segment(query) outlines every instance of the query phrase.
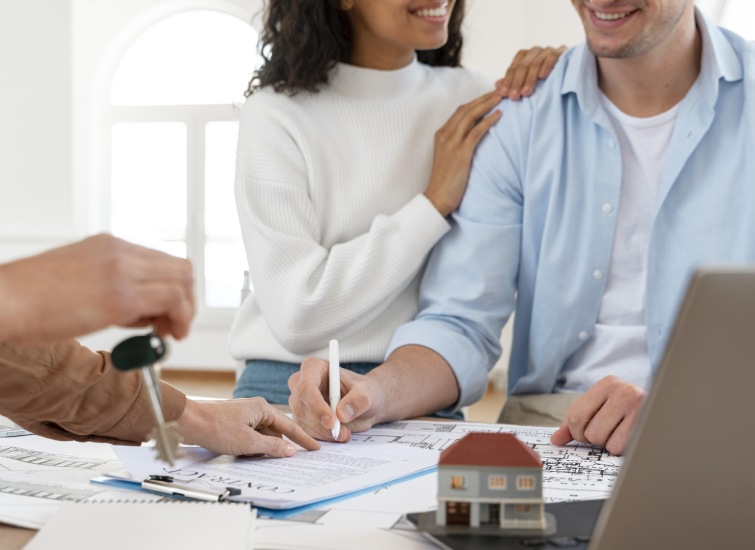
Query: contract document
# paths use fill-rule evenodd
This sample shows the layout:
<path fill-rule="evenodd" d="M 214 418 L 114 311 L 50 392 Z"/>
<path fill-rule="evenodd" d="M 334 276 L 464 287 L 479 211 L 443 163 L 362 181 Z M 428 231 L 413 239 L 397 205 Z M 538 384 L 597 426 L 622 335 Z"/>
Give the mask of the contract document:
<path fill-rule="evenodd" d="M 139 479 L 147 472 L 151 475 L 170 476 L 177 486 L 220 492 L 229 488 L 241 491 L 227 500 L 250 503 L 258 507 L 280 510 L 303 506 L 384 485 L 433 470 L 437 464 L 439 453 L 407 446 L 382 443 L 352 441 L 347 444 L 321 442 L 321 449 L 313 452 L 302 450 L 292 457 L 288 458 L 218 456 L 204 461 L 172 467 L 153 461 L 153 453 L 145 453 L 137 447 L 115 449 L 122 463 L 135 479 Z"/>

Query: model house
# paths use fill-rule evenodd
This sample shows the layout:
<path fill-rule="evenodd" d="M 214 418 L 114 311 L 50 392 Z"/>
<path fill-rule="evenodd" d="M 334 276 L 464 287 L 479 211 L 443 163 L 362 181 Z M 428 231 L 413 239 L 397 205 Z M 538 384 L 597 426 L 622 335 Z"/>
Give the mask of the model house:
<path fill-rule="evenodd" d="M 501 528 L 534 529 L 543 529 L 545 525 L 544 504 L 542 493 L 542 464 L 538 454 L 513 435 L 501 433 L 470 433 L 442 453 L 439 461 L 438 474 L 438 506 L 436 518 L 437 525 L 468 525 L 472 527 L 488 524 L 498 524 Z"/>

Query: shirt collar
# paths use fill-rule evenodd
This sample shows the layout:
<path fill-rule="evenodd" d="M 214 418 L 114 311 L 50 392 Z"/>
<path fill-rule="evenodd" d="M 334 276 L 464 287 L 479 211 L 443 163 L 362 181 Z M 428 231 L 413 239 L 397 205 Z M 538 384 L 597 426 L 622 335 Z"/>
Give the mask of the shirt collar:
<path fill-rule="evenodd" d="M 719 80 L 736 81 L 743 79 L 743 70 L 741 60 L 723 30 L 717 27 L 695 7 L 697 25 L 702 37 L 702 50 L 701 69 L 697 81 L 704 101 L 712 108 L 717 100 Z M 588 48 L 585 41 L 573 49 L 570 60 L 566 68 L 561 90 L 562 95 L 575 93 L 582 111 L 589 116 L 593 116 L 600 105 L 600 92 L 597 86 L 597 66 L 595 57 Z"/>

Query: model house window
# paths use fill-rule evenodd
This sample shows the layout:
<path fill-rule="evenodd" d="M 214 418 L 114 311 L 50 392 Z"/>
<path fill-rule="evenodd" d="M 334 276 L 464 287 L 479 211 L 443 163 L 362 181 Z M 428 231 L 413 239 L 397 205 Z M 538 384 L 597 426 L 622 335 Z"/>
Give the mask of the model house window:
<path fill-rule="evenodd" d="M 535 490 L 535 476 L 517 476 L 517 490 Z"/>
<path fill-rule="evenodd" d="M 488 489 L 493 490 L 506 490 L 506 476 L 494 475 L 488 476 Z"/>
<path fill-rule="evenodd" d="M 451 488 L 457 490 L 462 490 L 466 487 L 464 482 L 465 480 L 464 476 L 451 476 Z"/>
<path fill-rule="evenodd" d="M 125 239 L 191 259 L 194 267 L 200 317 L 230 318 L 233 308 L 237 307 L 247 261 L 240 234 L 233 193 L 239 109 L 250 77 L 259 60 L 256 52 L 257 34 L 248 23 L 230 14 L 212 10 L 192 10 L 170 15 L 149 26 L 132 41 L 117 65 L 111 81 L 108 107 L 109 141 L 110 212 L 110 231 Z"/>
<path fill-rule="evenodd" d="M 521 504 L 517 505 L 516 505 L 515 509 L 517 513 L 521 514 L 525 514 L 531 512 L 531 505 Z"/>

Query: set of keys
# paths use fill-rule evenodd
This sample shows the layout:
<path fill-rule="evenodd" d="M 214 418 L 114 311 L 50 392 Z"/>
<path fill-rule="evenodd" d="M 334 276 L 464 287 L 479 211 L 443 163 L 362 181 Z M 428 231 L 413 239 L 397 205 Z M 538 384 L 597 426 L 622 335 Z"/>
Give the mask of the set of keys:
<path fill-rule="evenodd" d="M 111 354 L 111 359 L 114 367 L 121 371 L 129 371 L 135 369 L 140 369 L 149 395 L 151 407 L 156 421 L 156 425 L 150 436 L 156 443 L 157 454 L 159 459 L 173 466 L 178 453 L 179 438 L 172 429 L 172 423 L 166 423 L 163 414 L 160 387 L 159 366 L 158 362 L 167 354 L 167 343 L 154 332 L 148 334 L 129 338 L 116 345 Z"/>

